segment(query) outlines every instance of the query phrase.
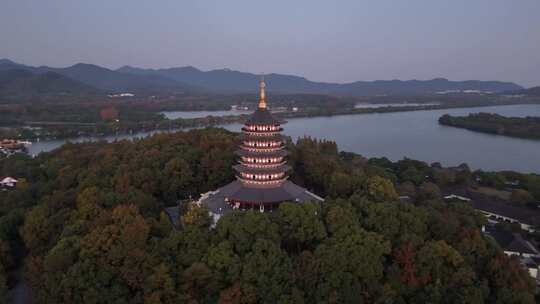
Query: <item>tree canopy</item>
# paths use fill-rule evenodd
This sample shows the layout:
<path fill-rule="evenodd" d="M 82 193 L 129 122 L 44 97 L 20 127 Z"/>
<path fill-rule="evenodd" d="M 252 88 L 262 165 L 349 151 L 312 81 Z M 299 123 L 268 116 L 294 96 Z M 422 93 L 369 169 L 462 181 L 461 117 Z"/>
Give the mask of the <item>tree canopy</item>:
<path fill-rule="evenodd" d="M 395 163 L 382 160 L 367 160 L 358 155 L 339 153 L 335 143 L 305 138 L 288 145 L 294 170 L 293 180 L 327 198 L 324 202 L 282 203 L 277 212 L 235 211 L 224 215 L 214 226 L 206 208 L 192 205 L 182 208 L 181 227 L 175 230 L 163 212 L 163 208 L 223 185 L 234 178 L 231 168 L 236 141 L 234 134 L 221 129 L 207 129 L 152 136 L 143 140 L 71 144 L 34 158 L 15 156 L 0 160 L 0 173 L 27 179 L 27 186 L 0 194 L 0 297 L 5 297 L 8 277 L 6 271 L 24 263 L 25 277 L 33 289 L 38 303 L 423 303 L 534 303 L 534 283 L 514 259 L 505 256 L 499 247 L 479 231 L 484 219 L 467 204 L 441 202 L 439 185 L 461 183 L 460 179 L 433 170 L 445 170 L 408 159 Z M 413 197 L 410 202 L 399 202 L 395 184 L 406 184 Z"/>

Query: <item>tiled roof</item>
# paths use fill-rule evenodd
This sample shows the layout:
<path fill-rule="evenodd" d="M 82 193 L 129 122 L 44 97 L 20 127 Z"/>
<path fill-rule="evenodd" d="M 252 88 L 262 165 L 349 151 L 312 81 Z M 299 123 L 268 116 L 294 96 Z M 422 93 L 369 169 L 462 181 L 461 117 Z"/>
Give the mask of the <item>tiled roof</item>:
<path fill-rule="evenodd" d="M 444 195 L 449 195 L 456 194 L 472 200 L 471 201 L 472 207 L 478 210 L 514 219 L 522 223 L 530 225 L 540 225 L 540 209 L 533 209 L 533 208 L 517 206 L 499 199 L 490 197 L 480 193 L 466 189 L 459 189 L 448 189 L 444 191 Z"/>
<path fill-rule="evenodd" d="M 531 208 L 514 206 L 508 203 L 502 202 L 495 200 L 477 199 L 473 199 L 472 206 L 476 209 L 487 212 L 503 216 L 517 220 L 522 223 L 532 225 L 536 225 L 540 224 L 540 211 Z"/>
<path fill-rule="evenodd" d="M 487 230 L 487 234 L 493 237 L 501 247 L 505 251 L 517 252 L 523 254 L 539 254 L 535 249 L 531 248 L 532 245 L 528 244 L 520 235 L 514 233 L 493 228 Z"/>
<path fill-rule="evenodd" d="M 276 187 L 261 188 L 249 187 L 244 186 L 240 181 L 234 181 L 229 184 L 219 189 L 201 202 L 208 207 L 213 213 L 222 213 L 232 209 L 224 199 L 237 200 L 248 202 L 268 203 L 288 201 L 295 202 L 320 201 L 323 199 L 305 189 L 289 181 L 283 182 L 280 186 Z"/>
<path fill-rule="evenodd" d="M 284 123 L 273 116 L 270 111 L 264 108 L 265 109 L 258 108 L 248 119 L 245 124 L 252 125 L 278 125 Z"/>

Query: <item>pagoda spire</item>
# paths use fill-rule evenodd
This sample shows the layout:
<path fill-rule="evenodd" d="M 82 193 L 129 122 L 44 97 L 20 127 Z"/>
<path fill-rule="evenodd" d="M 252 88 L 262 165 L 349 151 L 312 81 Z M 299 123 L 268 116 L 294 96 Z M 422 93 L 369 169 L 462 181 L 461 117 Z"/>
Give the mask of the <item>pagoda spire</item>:
<path fill-rule="evenodd" d="M 261 78 L 260 85 L 260 98 L 258 106 L 258 108 L 263 109 L 267 108 L 266 107 L 266 102 L 265 97 L 266 99 L 265 92 L 265 87 L 264 74 Z"/>

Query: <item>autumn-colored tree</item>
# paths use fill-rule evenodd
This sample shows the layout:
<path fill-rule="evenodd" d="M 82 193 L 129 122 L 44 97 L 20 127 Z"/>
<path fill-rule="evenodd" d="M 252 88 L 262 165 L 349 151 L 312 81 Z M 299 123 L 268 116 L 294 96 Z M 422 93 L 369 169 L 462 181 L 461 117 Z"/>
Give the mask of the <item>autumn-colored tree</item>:
<path fill-rule="evenodd" d="M 367 180 L 366 186 L 366 192 L 370 199 L 380 202 L 385 201 L 392 201 L 397 200 L 398 196 L 396 191 L 392 182 L 387 179 L 377 176 L 375 176 Z"/>
<path fill-rule="evenodd" d="M 101 119 L 105 121 L 112 121 L 118 119 L 118 110 L 113 106 L 108 106 L 110 107 L 103 108 L 100 112 Z"/>
<path fill-rule="evenodd" d="M 253 304 L 258 303 L 257 300 L 256 290 L 252 286 L 248 285 L 240 285 L 239 283 L 235 283 L 234 285 L 228 288 L 223 290 L 220 295 L 218 304 Z"/>
<path fill-rule="evenodd" d="M 212 222 L 212 220 L 206 207 L 195 204 L 190 204 L 187 211 L 181 218 L 182 224 L 185 226 L 191 225 L 199 227 L 209 227 Z"/>

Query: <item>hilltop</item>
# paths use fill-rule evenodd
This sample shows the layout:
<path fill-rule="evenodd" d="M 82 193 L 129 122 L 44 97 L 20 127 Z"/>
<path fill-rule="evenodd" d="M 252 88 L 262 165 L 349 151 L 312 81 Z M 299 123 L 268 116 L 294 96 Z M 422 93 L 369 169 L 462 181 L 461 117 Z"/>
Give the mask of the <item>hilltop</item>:
<path fill-rule="evenodd" d="M 0 97 L 8 98 L 13 97 L 27 97 L 39 95 L 81 95 L 96 94 L 100 90 L 54 72 L 47 72 L 40 74 L 35 74 L 25 70 L 14 69 L 10 70 L 0 71 Z"/>

